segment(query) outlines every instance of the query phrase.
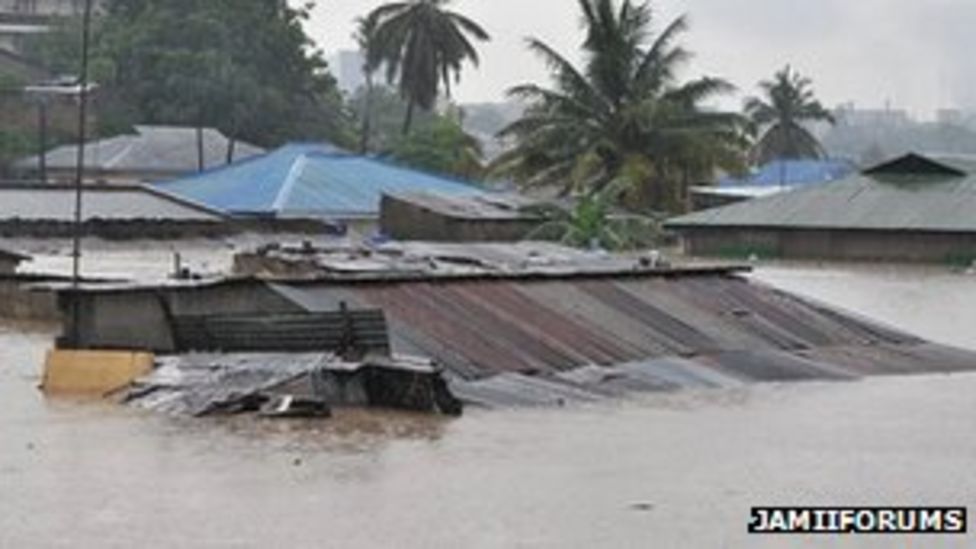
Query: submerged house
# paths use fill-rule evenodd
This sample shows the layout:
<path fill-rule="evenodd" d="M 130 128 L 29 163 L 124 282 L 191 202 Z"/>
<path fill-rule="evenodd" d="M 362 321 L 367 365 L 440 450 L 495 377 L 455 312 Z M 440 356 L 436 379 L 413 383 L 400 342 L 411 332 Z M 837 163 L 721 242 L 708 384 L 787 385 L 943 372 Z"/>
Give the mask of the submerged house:
<path fill-rule="evenodd" d="M 290 144 L 264 155 L 183 179 L 158 184 L 157 188 L 238 217 L 277 219 L 302 218 L 331 220 L 362 228 L 374 228 L 379 218 L 381 200 L 384 194 L 420 191 L 450 196 L 469 196 L 485 194 L 484 189 L 472 183 L 419 171 L 390 163 L 380 159 L 349 154 L 331 146 L 319 144 Z"/>
<path fill-rule="evenodd" d="M 261 272 L 261 276 L 165 285 L 85 285 L 78 290 L 62 289 L 62 304 L 77 299 L 79 315 L 65 315 L 67 333 L 77 333 L 80 348 L 141 350 L 190 358 L 197 350 L 308 351 L 310 345 L 345 347 L 381 342 L 394 360 L 426 365 L 442 373 L 452 393 L 466 403 L 488 406 L 547 405 L 595 401 L 635 391 L 733 387 L 766 381 L 843 380 L 879 375 L 976 370 L 976 354 L 932 343 L 739 277 L 740 267 L 659 267 L 632 257 L 588 253 L 543 243 L 495 244 L 444 244 L 392 243 L 377 247 L 298 248 L 277 247 L 256 251 L 237 264 L 239 275 Z M 185 403 L 184 384 L 160 380 L 155 387 Z M 250 374 L 215 362 L 212 366 L 238 380 Z M 230 392 L 240 398 L 248 393 L 224 387 L 221 403 Z M 220 389 L 204 381 L 206 391 Z"/>
<path fill-rule="evenodd" d="M 263 149 L 244 142 L 232 141 L 214 128 L 203 128 L 201 144 L 196 127 L 188 127 L 139 125 L 135 127 L 134 133 L 121 135 L 86 143 L 85 150 L 85 164 L 86 176 L 90 181 L 112 183 L 138 183 L 172 179 L 200 171 L 200 145 L 203 150 L 203 169 L 210 169 L 263 153 Z M 46 153 L 45 160 L 49 180 L 67 182 L 74 181 L 79 147 L 75 144 L 58 147 Z M 38 155 L 15 162 L 14 171 L 27 174 L 38 174 L 42 160 Z"/>
<path fill-rule="evenodd" d="M 729 176 L 719 180 L 716 185 L 698 186 L 692 188 L 690 193 L 691 209 L 695 211 L 721 206 L 760 197 L 767 196 L 799 187 L 825 183 L 846 177 L 855 171 L 855 167 L 849 161 L 833 159 L 787 159 L 773 161 L 742 177 Z"/>
<path fill-rule="evenodd" d="M 0 248 L 0 275 L 5 275 L 14 273 L 20 264 L 29 259 L 28 256 Z"/>
<path fill-rule="evenodd" d="M 957 157 L 931 157 L 909 154 L 831 183 L 809 186 L 749 201 L 697 212 L 669 220 L 665 226 L 681 235 L 686 252 L 696 255 L 742 256 L 756 255 L 760 257 L 947 262 L 969 264 L 976 260 L 976 160 Z"/>

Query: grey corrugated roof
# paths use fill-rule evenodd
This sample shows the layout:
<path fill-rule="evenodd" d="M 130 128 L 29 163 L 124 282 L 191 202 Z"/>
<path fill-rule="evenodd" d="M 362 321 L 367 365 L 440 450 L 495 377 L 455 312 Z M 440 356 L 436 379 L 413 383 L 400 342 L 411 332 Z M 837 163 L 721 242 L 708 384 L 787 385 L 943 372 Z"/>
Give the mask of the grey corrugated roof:
<path fill-rule="evenodd" d="M 146 186 L 137 185 L 87 186 L 83 195 L 83 215 L 85 220 L 99 219 L 104 220 L 161 220 L 184 221 L 216 221 L 225 218 L 222 214 L 179 198 L 171 196 Z M 66 222 L 74 220 L 75 190 L 71 185 L 0 185 L 0 221 L 22 220 L 33 221 L 37 220 Z"/>
<path fill-rule="evenodd" d="M 196 172 L 198 168 L 197 129 L 190 127 L 150 126 L 136 126 L 136 134 L 117 136 L 86 144 L 86 167 L 90 170 L 103 173 L 120 172 L 142 172 L 164 174 L 182 174 Z M 229 140 L 216 129 L 206 128 L 203 132 L 205 168 L 214 168 L 225 164 Z M 49 151 L 46 160 L 49 169 L 74 169 L 77 159 L 77 145 L 66 145 Z M 235 145 L 234 159 L 239 160 L 262 154 L 264 150 L 250 144 L 238 141 Z M 17 162 L 16 168 L 26 170 L 38 169 L 39 160 L 36 155 Z"/>
<path fill-rule="evenodd" d="M 965 173 L 961 176 L 929 175 L 898 170 L 896 165 L 886 162 L 887 169 L 873 175 L 874 169 L 834 182 L 804 188 L 682 216 L 668 221 L 667 226 L 674 229 L 705 227 L 743 227 L 797 229 L 917 231 L 938 232 L 975 232 L 976 227 L 976 163 L 973 159 L 934 157 L 927 159 Z"/>
<path fill-rule="evenodd" d="M 11 260 L 21 261 L 25 261 L 30 259 L 30 257 L 20 253 L 13 251 L 0 248 L 0 258 Z"/>
<path fill-rule="evenodd" d="M 525 212 L 524 208 L 539 204 L 539 201 L 515 194 L 496 194 L 452 195 L 423 191 L 409 191 L 407 192 L 391 192 L 385 193 L 390 197 L 439 214 L 448 217 L 456 219 L 479 220 L 518 220 L 533 219 L 537 217 Z"/>

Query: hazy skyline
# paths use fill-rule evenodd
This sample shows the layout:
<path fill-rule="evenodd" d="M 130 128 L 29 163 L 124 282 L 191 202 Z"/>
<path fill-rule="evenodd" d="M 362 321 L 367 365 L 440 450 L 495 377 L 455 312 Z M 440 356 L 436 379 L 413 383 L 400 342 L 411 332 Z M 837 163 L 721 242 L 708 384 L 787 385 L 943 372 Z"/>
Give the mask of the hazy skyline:
<path fill-rule="evenodd" d="M 691 19 L 691 29 L 684 35 L 683 44 L 697 55 L 682 74 L 686 78 L 705 74 L 724 77 L 740 88 L 738 96 L 728 102 L 738 107 L 742 97 L 756 93 L 756 83 L 789 63 L 814 80 L 817 95 L 829 108 L 851 100 L 864 108 L 903 108 L 918 116 L 929 117 L 939 108 L 976 108 L 976 57 L 968 51 L 970 30 L 976 25 L 976 3 L 971 0 L 929 0 L 922 2 L 903 0 L 819 0 L 815 2 L 785 2 L 781 0 L 752 0 L 747 4 L 725 0 L 661 0 L 652 2 L 658 30 L 683 12 Z M 492 36 L 493 41 L 480 47 L 482 61 L 479 69 L 467 67 L 454 97 L 463 102 L 499 101 L 508 87 L 526 81 L 547 82 L 547 73 L 542 63 L 525 49 L 525 37 L 539 37 L 576 62 L 582 37 L 576 0 L 457 0 L 452 7 L 480 22 Z M 355 49 L 353 19 L 382 4 L 384 0 L 319 0 L 307 29 L 326 55 L 340 49 Z"/>

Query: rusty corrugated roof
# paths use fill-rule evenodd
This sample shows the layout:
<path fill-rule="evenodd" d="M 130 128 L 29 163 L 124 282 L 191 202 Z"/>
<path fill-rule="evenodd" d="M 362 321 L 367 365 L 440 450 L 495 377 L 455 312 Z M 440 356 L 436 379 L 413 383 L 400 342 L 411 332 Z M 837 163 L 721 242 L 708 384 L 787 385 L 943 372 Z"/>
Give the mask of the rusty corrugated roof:
<path fill-rule="evenodd" d="M 513 281 L 442 281 L 357 285 L 272 285 L 275 290 L 309 311 L 333 311 L 340 301 L 354 308 L 381 308 L 387 313 L 394 350 L 432 357 L 465 384 L 458 390 L 469 393 L 477 388 L 494 395 L 520 377 L 531 377 L 534 389 L 523 384 L 528 393 L 538 393 L 538 383 L 587 385 L 566 375 L 589 366 L 645 365 L 643 370 L 633 366 L 616 377 L 658 386 L 694 385 L 699 378 L 717 378 L 747 382 L 805 379 L 841 379 L 870 374 L 976 369 L 976 354 L 928 345 L 918 338 L 734 276 Z M 488 381 L 501 373 L 508 377 Z"/>

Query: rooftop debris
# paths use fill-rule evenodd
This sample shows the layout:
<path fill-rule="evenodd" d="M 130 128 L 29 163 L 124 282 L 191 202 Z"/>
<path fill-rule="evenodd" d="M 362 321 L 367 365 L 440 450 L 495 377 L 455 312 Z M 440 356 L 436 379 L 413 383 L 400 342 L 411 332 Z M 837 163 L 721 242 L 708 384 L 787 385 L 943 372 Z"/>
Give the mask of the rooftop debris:
<path fill-rule="evenodd" d="M 407 356 L 371 357 L 363 361 L 349 362 L 332 353 L 252 353 L 248 354 L 200 354 L 178 355 L 159 358 L 156 369 L 148 376 L 136 382 L 126 393 L 123 400 L 131 405 L 175 415 L 205 416 L 259 412 L 265 416 L 295 415 L 300 407 L 320 417 L 326 416 L 328 407 L 355 406 L 370 406 L 459 415 L 463 407 L 451 393 L 439 370 L 428 360 Z"/>
<path fill-rule="evenodd" d="M 546 242 L 493 243 L 463 243 L 391 242 L 371 246 L 344 241 L 334 246 L 292 245 L 269 245 L 235 256 L 234 271 L 236 275 L 275 278 L 323 280 L 356 280 L 431 279 L 477 277 L 549 277 L 649 273 L 666 274 L 725 273 L 745 271 L 749 268 L 738 265 L 707 265 L 671 266 L 656 250 L 643 255 L 612 254 L 601 251 L 584 251 Z"/>

